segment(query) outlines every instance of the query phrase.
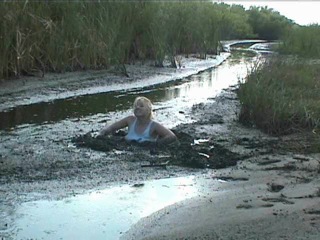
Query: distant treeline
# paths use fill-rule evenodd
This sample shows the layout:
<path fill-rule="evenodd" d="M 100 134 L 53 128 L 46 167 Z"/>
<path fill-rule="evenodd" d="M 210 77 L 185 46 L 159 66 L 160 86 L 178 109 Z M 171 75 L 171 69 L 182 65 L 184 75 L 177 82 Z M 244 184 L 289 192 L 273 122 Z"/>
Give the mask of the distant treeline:
<path fill-rule="evenodd" d="M 129 63 L 137 59 L 154 59 L 156 64 L 161 64 L 165 56 L 172 57 L 180 53 L 198 53 L 204 56 L 209 53 L 217 54 L 220 40 L 254 38 L 276 40 L 286 35 L 289 45 L 283 45 L 283 51 L 291 51 L 289 47 L 295 40 L 296 36 L 289 31 L 296 25 L 290 20 L 269 8 L 253 8 L 246 10 L 240 5 L 228 5 L 223 3 L 176 1 L 148 1 L 77 1 L 19 1 L 1 2 L 0 10 L 0 79 L 23 75 L 35 71 L 63 72 L 84 69 L 96 69 L 107 68 L 111 65 Z M 305 33 L 296 33 L 302 37 Z M 317 42 L 316 38 L 314 43 L 309 43 L 313 46 Z M 299 31 L 304 31 L 297 27 Z"/>

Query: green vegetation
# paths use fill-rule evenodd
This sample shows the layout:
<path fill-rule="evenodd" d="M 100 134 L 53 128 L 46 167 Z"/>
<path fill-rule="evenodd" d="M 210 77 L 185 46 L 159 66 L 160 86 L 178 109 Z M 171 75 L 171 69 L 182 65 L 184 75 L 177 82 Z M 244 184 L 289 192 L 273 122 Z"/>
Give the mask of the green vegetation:
<path fill-rule="evenodd" d="M 280 45 L 279 52 L 286 54 L 291 54 L 306 58 L 320 58 L 320 44 L 319 46 L 320 38 L 320 25 L 311 25 L 309 26 L 297 26 L 293 28 L 284 35 L 282 39 L 283 44 Z"/>
<path fill-rule="evenodd" d="M 320 78 L 320 47 L 318 43 L 320 39 L 320 25 L 311 25 L 309 26 L 295 26 L 285 33 L 281 39 L 281 43 L 277 49 L 282 55 L 275 56 L 269 59 L 264 63 L 256 66 L 248 76 L 245 83 L 240 84 L 239 97 L 241 104 L 241 111 L 238 119 L 243 123 L 254 125 L 268 133 L 278 135 L 303 132 L 307 134 L 309 149 L 308 151 L 316 152 L 320 152 Z"/>
<path fill-rule="evenodd" d="M 299 131 L 302 129 L 311 129 L 316 133 L 320 126 L 320 97 L 319 93 L 320 89 L 320 64 L 309 64 L 305 61 L 288 60 L 287 57 L 275 57 L 268 60 L 266 63 L 258 65 L 249 75 L 246 82 L 241 85 L 239 91 L 239 97 L 242 107 L 240 115 L 240 121 L 244 123 L 250 123 L 255 125 L 266 132 L 277 135 L 290 133 Z"/>
<path fill-rule="evenodd" d="M 0 2 L 0 79 L 5 78 L 16 77 L 37 71 L 46 72 L 50 71 L 57 72 L 73 71 L 85 69 L 96 69 L 107 68 L 112 65 L 131 63 L 137 60 L 154 59 L 156 65 L 161 65 L 165 56 L 173 57 L 180 53 L 198 53 L 203 57 L 210 53 L 216 55 L 219 40 L 251 38 L 261 38 L 272 35 L 271 39 L 277 39 L 292 23 L 278 13 L 266 8 L 247 11 L 240 5 L 214 4 L 209 1 L 158 1 L 78 1 L 13 1 Z M 257 19 L 261 19 L 263 26 L 268 26 L 267 31 L 263 31 L 253 24 Z"/>

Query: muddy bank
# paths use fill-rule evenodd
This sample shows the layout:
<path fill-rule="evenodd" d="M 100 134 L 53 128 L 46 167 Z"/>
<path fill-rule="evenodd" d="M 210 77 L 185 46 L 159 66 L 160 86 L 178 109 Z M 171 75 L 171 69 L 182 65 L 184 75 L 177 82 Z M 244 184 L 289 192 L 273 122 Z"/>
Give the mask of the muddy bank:
<path fill-rule="evenodd" d="M 50 130 L 46 125 L 40 126 L 35 129 L 27 127 L 22 129 L 15 135 L 2 136 L 4 142 L 1 157 L 1 166 L 0 181 L 4 184 L 32 184 L 41 182 L 45 185 L 44 189 L 50 188 L 50 181 L 79 181 L 85 184 L 86 178 L 95 183 L 98 177 L 103 183 L 114 182 L 125 182 L 135 179 L 154 178 L 153 173 L 158 177 L 163 176 L 185 174 L 207 168 L 221 168 L 234 165 L 240 160 L 248 157 L 247 153 L 232 152 L 226 144 L 229 140 L 216 139 L 211 130 L 196 135 L 196 130 L 209 126 L 214 127 L 227 126 L 228 111 L 231 116 L 235 106 L 229 105 L 235 101 L 223 95 L 216 106 L 212 108 L 213 113 L 204 112 L 204 105 L 197 105 L 185 113 L 193 116 L 193 123 L 180 125 L 172 129 L 177 135 L 180 141 L 169 146 L 135 145 L 129 145 L 123 139 L 123 133 L 119 133 L 119 135 L 105 138 L 95 137 L 100 127 L 95 130 L 79 134 L 78 129 L 69 130 L 67 124 L 66 128 L 55 126 L 62 131 L 63 138 L 57 134 L 50 137 L 41 133 Z M 159 164 L 168 161 L 166 170 L 156 167 L 146 168 L 142 165 Z M 30 139 L 19 139 L 19 134 L 28 135 Z M 88 122 L 89 127 L 92 127 L 92 122 Z M 85 132 L 82 128 L 80 132 Z M 15 142 L 11 140 L 17 138 Z M 202 118 L 197 120 L 198 116 Z"/>
<path fill-rule="evenodd" d="M 108 152 L 103 152 L 75 146 L 72 140 L 75 136 L 83 135 L 90 131 L 94 133 L 98 132 L 110 118 L 104 113 L 81 118 L 67 119 L 57 122 L 45 122 L 41 124 L 26 124 L 4 131 L 0 131 L 1 142 L 0 153 L 0 176 L 1 208 L 4 214 L 12 212 L 12 206 L 17 206 L 22 202 L 39 199 L 58 199 L 112 186 L 124 184 L 134 184 L 147 180 L 172 177 L 187 176 L 196 172 L 206 171 L 206 169 L 198 169 L 170 164 L 165 167 L 142 167 L 151 163 L 166 159 L 166 153 L 155 155 L 150 154 L 150 150 L 143 151 L 139 150 L 126 151 L 114 149 Z M 116 89 L 124 90 L 135 87 L 138 82 L 141 87 L 163 81 L 173 80 L 220 64 L 229 54 L 203 61 L 196 58 L 182 60 L 184 64 L 182 69 L 156 68 L 148 66 L 129 66 L 128 70 L 132 78 L 120 76 L 113 78 L 113 74 L 101 72 L 96 74 L 88 73 L 80 73 L 85 79 L 81 78 L 76 74 L 69 79 L 68 74 L 63 76 L 59 75 L 57 81 L 50 78 L 40 79 L 21 79 L 16 81 L 1 83 L 1 109 L 8 109 L 15 106 L 63 97 L 96 91 L 112 91 Z M 0 224 L 5 230 L 11 228 L 5 217 Z M 114 119 L 120 118 L 129 113 L 126 111 L 113 114 Z M 188 116 L 188 110 L 182 109 L 180 115 Z M 169 118 L 165 114 L 163 118 Z"/>
<path fill-rule="evenodd" d="M 236 165 L 238 161 L 247 159 L 253 156 L 263 157 L 268 154 L 289 154 L 305 152 L 310 152 L 312 148 L 308 136 L 288 136 L 280 138 L 268 136 L 255 129 L 246 128 L 237 122 L 237 114 L 239 110 L 239 103 L 234 89 L 230 88 L 221 93 L 217 98 L 211 99 L 208 103 L 195 105 L 183 114 L 192 116 L 193 122 L 176 126 L 172 130 L 176 132 L 179 138 L 179 143 L 168 147 L 140 146 L 128 145 L 123 141 L 121 136 L 112 136 L 118 140 L 111 139 L 97 139 L 95 135 L 104 123 L 97 123 L 94 118 L 80 126 L 78 122 L 65 121 L 52 126 L 44 125 L 22 128 L 11 135 L 7 133 L 2 133 L 2 144 L 0 156 L 1 171 L 0 175 L 1 189 L 5 196 L 14 196 L 22 192 L 40 192 L 45 194 L 50 192 L 50 197 L 70 194 L 70 190 L 82 192 L 97 187 L 105 187 L 111 184 L 118 184 L 156 178 L 185 175 L 191 174 L 196 171 L 203 171 L 209 168 L 217 169 Z M 144 165 L 161 164 L 167 161 L 166 168 L 160 167 L 141 167 Z M 60 188 L 56 188 L 56 182 L 60 182 Z M 28 139 L 20 137 L 28 135 Z M 76 146 L 73 140 L 77 140 Z M 75 123 L 79 127 L 74 127 Z M 50 133 L 58 130 L 59 132 Z"/>

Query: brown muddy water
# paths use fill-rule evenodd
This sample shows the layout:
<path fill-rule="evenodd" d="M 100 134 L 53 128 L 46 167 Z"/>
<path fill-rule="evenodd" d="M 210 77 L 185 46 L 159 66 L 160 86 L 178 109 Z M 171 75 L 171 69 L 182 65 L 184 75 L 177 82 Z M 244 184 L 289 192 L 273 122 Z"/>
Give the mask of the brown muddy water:
<path fill-rule="evenodd" d="M 0 113 L 1 125 L 0 135 L 6 146 L 6 150 L 0 152 L 4 156 L 11 146 L 18 146 L 11 150 L 12 154 L 19 154 L 20 148 L 27 148 L 40 155 L 45 151 L 47 138 L 55 143 L 62 142 L 80 132 L 97 131 L 108 121 L 114 121 L 130 113 L 133 100 L 136 96 L 143 95 L 153 100 L 156 119 L 171 128 L 181 124 L 193 122 L 193 117 L 184 113 L 193 106 L 213 99 L 224 89 L 237 84 L 242 81 L 258 58 L 250 56 L 251 57 L 231 57 L 220 66 L 180 80 L 144 88 L 82 96 L 45 103 L 39 103 L 17 107 Z M 206 184 L 194 176 L 188 176 L 146 181 L 134 185 L 130 184 L 124 184 L 106 189 L 56 200 L 42 200 L 28 201 L 18 205 L 12 204 L 7 200 L 0 200 L 1 217 L 0 236 L 4 239 L 117 239 L 135 223 L 140 219 L 167 206 L 200 194 L 205 194 L 209 188 L 211 192 L 220 184 L 218 179 L 214 184 L 211 177 L 210 184 Z M 41 196 L 34 196 L 29 199 L 41 199 Z M 65 147 L 74 151 L 74 147 L 69 145 Z M 33 141 L 40 142 L 45 145 L 39 144 L 35 145 Z M 90 158 L 95 156 L 90 154 Z"/>

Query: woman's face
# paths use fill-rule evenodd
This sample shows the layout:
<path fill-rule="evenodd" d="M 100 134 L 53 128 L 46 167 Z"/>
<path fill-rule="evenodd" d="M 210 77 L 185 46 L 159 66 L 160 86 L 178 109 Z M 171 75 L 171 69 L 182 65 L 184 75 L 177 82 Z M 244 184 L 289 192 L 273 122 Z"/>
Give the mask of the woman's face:
<path fill-rule="evenodd" d="M 140 100 L 139 100 L 136 105 L 134 109 L 134 115 L 137 117 L 148 117 L 150 114 L 150 110 L 147 105 L 147 104 Z"/>

